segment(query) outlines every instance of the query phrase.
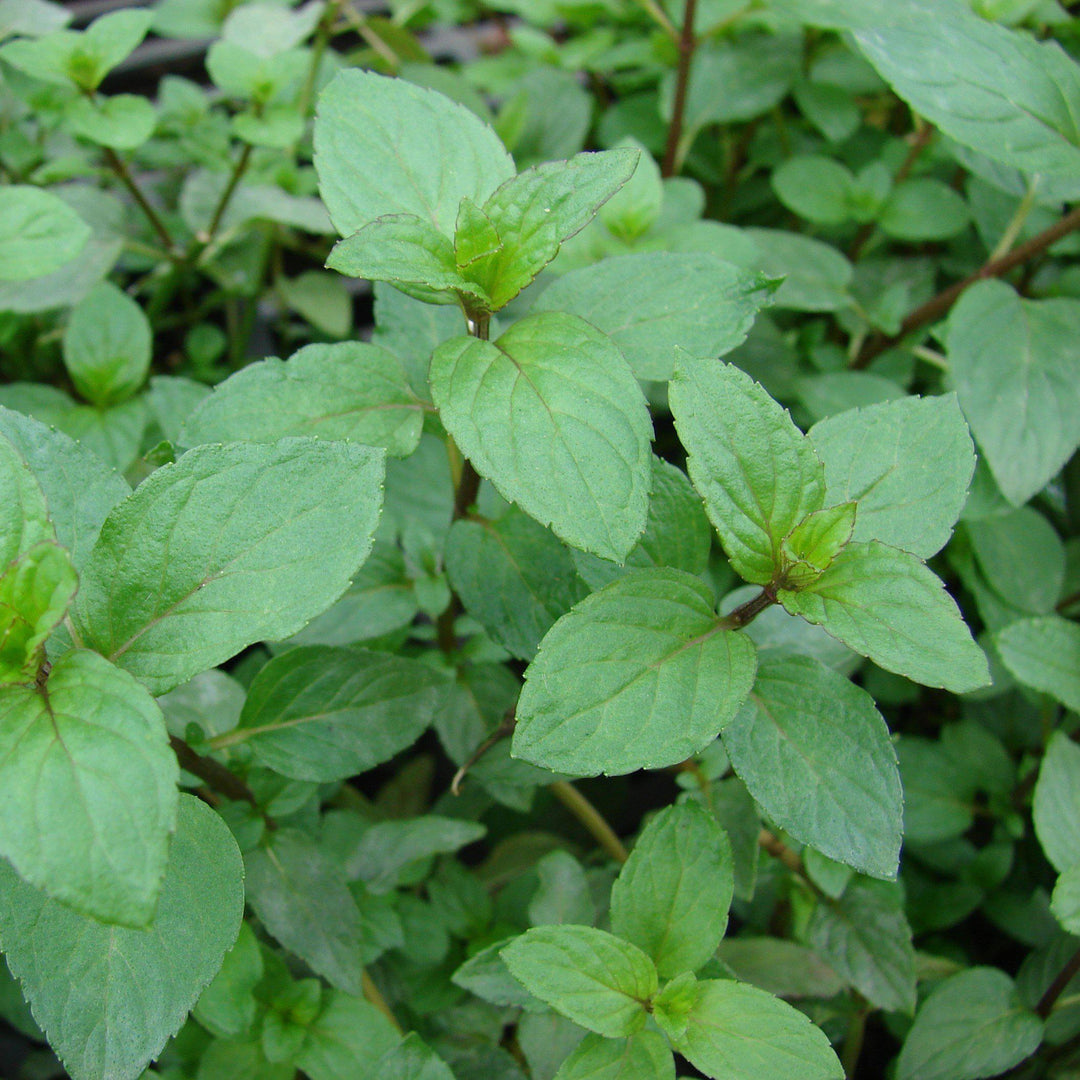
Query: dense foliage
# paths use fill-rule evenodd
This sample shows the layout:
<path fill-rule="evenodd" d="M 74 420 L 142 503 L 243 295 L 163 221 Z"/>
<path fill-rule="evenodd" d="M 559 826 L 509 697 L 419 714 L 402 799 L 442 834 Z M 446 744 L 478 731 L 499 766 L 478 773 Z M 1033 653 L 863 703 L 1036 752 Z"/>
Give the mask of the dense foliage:
<path fill-rule="evenodd" d="M 369 15 L 345 0 L 170 0 L 112 12 L 77 30 L 50 0 L 0 0 L 0 950 L 0 1011 L 9 1080 L 294 1080 L 795 1080 L 1069 1078 L 1080 1068 L 1080 543 L 1080 65 L 1080 25 L 1059 0 L 404 0 Z M 151 42 L 211 40 L 203 67 L 153 80 L 134 61 Z"/>

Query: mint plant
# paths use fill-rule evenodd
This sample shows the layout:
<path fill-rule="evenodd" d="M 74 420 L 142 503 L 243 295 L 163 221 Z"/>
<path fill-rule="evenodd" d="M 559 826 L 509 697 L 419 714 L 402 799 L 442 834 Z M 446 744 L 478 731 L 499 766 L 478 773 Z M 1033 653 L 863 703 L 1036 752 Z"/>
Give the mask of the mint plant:
<path fill-rule="evenodd" d="M 389 15 L 360 15 L 344 2 L 161 3 L 107 14 L 78 29 L 48 0 L 0 0 L 0 1017 L 19 1047 L 11 1077 L 506 1080 L 792 1080 L 1067 1078 L 1080 1054 L 1080 797 L 1076 354 L 1077 80 L 1075 18 L 1053 0 L 580 2 L 391 3 Z M 112 91 L 148 35 L 207 40 L 206 84 L 169 74 L 151 95 Z M 430 64 L 430 33 L 450 24 L 486 39 L 482 56 Z"/>

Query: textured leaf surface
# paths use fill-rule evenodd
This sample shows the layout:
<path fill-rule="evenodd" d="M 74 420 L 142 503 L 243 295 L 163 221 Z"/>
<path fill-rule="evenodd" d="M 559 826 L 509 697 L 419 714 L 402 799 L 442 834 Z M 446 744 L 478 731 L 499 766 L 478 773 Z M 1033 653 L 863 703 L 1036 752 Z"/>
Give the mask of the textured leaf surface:
<path fill-rule="evenodd" d="M 1007 668 L 1023 683 L 1041 692 L 1049 694 L 1073 710 L 1080 710 L 1080 625 L 1055 615 L 1022 619 L 1007 626 L 995 636 L 995 644 Z"/>
<path fill-rule="evenodd" d="M 436 349 L 431 361 L 431 387 L 441 418 L 465 456 L 506 497 L 572 545 L 621 562 L 644 530 L 648 507 L 651 425 L 643 396 L 623 358 L 609 338 L 574 316 L 547 313 L 522 319 L 494 343 L 458 337 Z"/>
<path fill-rule="evenodd" d="M 733 365 L 682 356 L 670 390 L 670 402 L 680 439 L 688 452 L 688 472 L 737 572 L 748 581 L 764 585 L 771 581 L 780 561 L 780 542 L 806 516 L 824 506 L 825 486 L 822 467 L 809 443 L 784 410 L 757 382 Z"/>
<path fill-rule="evenodd" d="M 625 1039 L 608 1039 L 592 1034 L 588 1035 L 564 1062 L 555 1075 L 554 1080 L 675 1080 L 675 1065 L 671 1052 L 663 1038 L 655 1032 L 644 1031 Z"/>
<path fill-rule="evenodd" d="M 56 544 L 46 541 L 36 545 L 9 564 L 0 575 L 0 682 L 32 682 L 44 657 L 44 643 L 63 618 L 77 587 L 77 578 L 67 552 Z"/>
<path fill-rule="evenodd" d="M 1080 445 L 1080 355 L 1073 346 L 1080 335 L 1080 302 L 1068 299 L 1024 301 L 1006 283 L 991 280 L 968 288 L 951 312 L 946 338 L 950 378 L 975 436 L 1000 489 L 1014 505 L 1022 505 L 1045 486 Z"/>
<path fill-rule="evenodd" d="M 870 695 L 838 673 L 811 658 L 791 657 L 762 664 L 748 701 L 723 732 L 723 743 L 735 769 L 767 816 L 801 842 L 809 844 L 823 854 L 871 876 L 890 879 L 896 877 L 902 833 L 903 799 L 896 756 L 888 730 Z"/>
<path fill-rule="evenodd" d="M 838 975 L 844 978 L 872 1003 L 884 1009 L 914 1013 L 916 998 L 916 970 L 912 934 L 894 887 L 856 878 L 838 901 L 822 900 L 812 915 L 807 932 L 810 944 Z"/>
<path fill-rule="evenodd" d="M 35 685 L 0 686 L 0 851 L 30 883 L 85 914 L 131 926 L 144 926 L 151 920 L 166 864 L 168 839 L 176 818 L 178 768 L 169 744 L 161 710 L 141 685 L 95 653 L 79 649 L 65 654 L 55 663 L 42 693 Z"/>
<path fill-rule="evenodd" d="M 873 541 L 848 545 L 819 579 L 797 593 L 781 592 L 781 599 L 787 610 L 823 627 L 833 636 L 882 667 L 928 686 L 942 687 L 957 693 L 969 692 L 990 683 L 986 657 L 974 641 L 955 604 L 942 583 L 919 559 L 907 552 Z"/>
<path fill-rule="evenodd" d="M 568 273 L 544 290 L 532 311 L 562 311 L 582 317 L 613 338 L 639 379 L 666 380 L 672 376 L 676 344 L 695 357 L 720 357 L 743 342 L 758 311 L 768 303 L 772 291 L 769 279 L 704 253 L 656 252 L 620 256 Z"/>
<path fill-rule="evenodd" d="M 780 1076 L 794 1080 L 842 1080 L 844 1072 L 825 1035 L 801 1012 L 760 989 L 730 980 L 704 980 L 691 987 L 686 1027 L 680 1034 L 668 1028 L 674 1047 L 693 1064 L 708 1075 L 733 1080 L 763 1080 Z"/>
<path fill-rule="evenodd" d="M 1022 1004 L 1011 979 L 1001 970 L 985 967 L 976 967 L 952 976 L 937 986 L 921 1007 L 906 1038 L 897 1063 L 897 1080 L 976 1080 L 1005 1073 L 1035 1051 L 1043 1038 L 1043 1022 Z"/>
<path fill-rule="evenodd" d="M 91 229 L 68 204 L 55 195 L 32 186 L 10 185 L 0 191 L 0 280 L 18 281 L 40 277 L 59 270 L 78 256 L 91 236 Z"/>
<path fill-rule="evenodd" d="M 339 780 L 367 771 L 411 745 L 430 724 L 442 678 L 428 666 L 406 658 L 375 652 L 314 646 L 291 649 L 263 666 L 250 687 L 238 727 L 225 739 L 244 742 L 251 747 L 258 762 L 285 777 L 320 782 Z"/>
<path fill-rule="evenodd" d="M 932 398 L 911 397 L 840 413 L 817 424 L 808 434 L 825 470 L 827 504 L 856 500 L 858 507 L 853 539 L 857 541 L 879 540 L 927 559 L 944 546 L 963 507 L 975 465 L 971 436 L 953 394 Z"/>
<path fill-rule="evenodd" d="M 77 620 L 85 641 L 160 694 L 232 656 L 255 640 L 287 638 L 341 595 L 353 573 L 368 554 L 381 503 L 383 451 L 357 445 L 296 438 L 269 444 L 208 445 L 191 450 L 174 464 L 160 468 L 110 514 L 84 572 L 77 601 Z"/>
<path fill-rule="evenodd" d="M 495 640 L 520 659 L 532 659 L 540 641 L 552 624 L 587 593 L 578 579 L 571 554 L 550 531 L 514 508 L 496 520 L 458 521 L 452 527 L 446 543 L 445 558 L 449 580 L 470 614 L 480 620 Z"/>
<path fill-rule="evenodd" d="M 756 665 L 754 646 L 744 634 L 719 629 L 709 590 L 700 580 L 673 569 L 636 570 L 587 598 L 551 627 L 526 675 L 526 682 L 518 704 L 513 753 L 535 764 L 578 775 L 615 774 L 678 763 L 702 749 L 735 714 L 751 689 Z"/>
<path fill-rule="evenodd" d="M 411 392 L 405 370 L 397 357 L 380 347 L 359 342 L 345 342 L 336 345 L 306 345 L 285 362 L 274 358 L 251 364 L 218 385 L 186 421 L 180 438 L 183 446 L 195 446 L 203 443 L 241 441 L 271 442 L 287 436 L 310 436 L 382 446 L 391 456 L 408 456 L 419 442 L 423 421 L 423 406 Z"/>
<path fill-rule="evenodd" d="M 354 69 L 340 72 L 319 98 L 315 131 L 315 160 L 321 196 L 340 235 L 348 236 L 375 219 L 390 214 L 412 214 L 424 218 L 449 237 L 453 234 L 460 202 L 466 196 L 481 206 L 496 188 L 515 173 L 513 162 L 493 131 L 473 113 L 440 94 L 404 81 Z"/>
<path fill-rule="evenodd" d="M 1060 731 L 1052 736 L 1040 768 L 1034 796 L 1033 819 L 1037 836 L 1049 861 L 1059 872 L 1063 873 L 1080 864 L 1080 748 Z"/>
<path fill-rule="evenodd" d="M 642 948 L 652 957 L 662 978 L 699 968 L 712 956 L 723 935 L 733 892 L 733 858 L 728 838 L 713 816 L 696 802 L 684 802 L 666 808 L 648 822 L 613 887 L 611 898 L 611 930 Z"/>
<path fill-rule="evenodd" d="M 603 931 L 583 926 L 564 925 L 533 928 L 506 945 L 501 954 L 514 977 L 535 996 L 569 1019 L 599 1034 L 611 1037 L 629 1036 L 641 1030 L 646 1020 L 645 1004 L 658 989 L 657 973 L 649 957 L 635 946 Z"/>
<path fill-rule="evenodd" d="M 226 952 L 236 940 L 243 909 L 242 864 L 237 846 L 225 824 L 210 808 L 186 794 L 180 798 L 177 826 L 153 924 L 146 931 L 110 926 L 78 914 L 22 882 L 6 864 L 0 863 L 0 942 L 10 968 L 21 981 L 35 1015 L 74 1080 L 135 1080 L 181 1025 L 200 993 L 218 971 Z"/>

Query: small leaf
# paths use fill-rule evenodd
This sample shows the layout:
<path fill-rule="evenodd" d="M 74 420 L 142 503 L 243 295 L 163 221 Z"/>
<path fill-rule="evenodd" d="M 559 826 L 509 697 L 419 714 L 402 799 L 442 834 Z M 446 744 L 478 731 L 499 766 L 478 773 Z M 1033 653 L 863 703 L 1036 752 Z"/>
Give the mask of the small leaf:
<path fill-rule="evenodd" d="M 315 164 L 322 198 L 340 235 L 349 236 L 377 218 L 392 214 L 412 214 L 424 219 L 449 238 L 453 233 L 461 199 L 467 196 L 478 206 L 515 172 L 512 160 L 492 130 L 473 113 L 438 93 L 401 80 L 353 69 L 339 72 L 319 97 L 315 130 Z"/>
<path fill-rule="evenodd" d="M 1068 934 L 1075 935 L 1080 931 L 1080 863 L 1059 875 L 1051 899 L 1051 909 L 1059 924 Z"/>
<path fill-rule="evenodd" d="M 799 1011 L 762 990 L 730 980 L 701 980 L 688 989 L 689 997 L 684 1027 L 669 1028 L 665 1012 L 657 1011 L 657 1020 L 664 1026 L 676 1050 L 708 1076 L 723 1080 L 769 1080 L 783 1076 L 787 1080 L 842 1080 L 845 1074 L 824 1033 Z"/>
<path fill-rule="evenodd" d="M 132 396 L 143 384 L 149 370 L 152 351 L 152 335 L 149 322 L 139 305 L 120 289 L 108 282 L 101 282 L 72 311 L 63 339 L 64 364 L 79 394 L 91 403 L 101 406 L 117 404 Z"/>
<path fill-rule="evenodd" d="M 1018 680 L 1037 690 L 1050 695 L 1075 711 L 1080 709 L 1080 625 L 1055 614 L 1035 618 L 1021 619 L 1005 627 L 993 639 L 1004 664 Z"/>
<path fill-rule="evenodd" d="M 1070 346 L 1080 335 L 1080 303 L 1073 299 L 1023 300 L 1003 281 L 983 281 L 965 291 L 949 316 L 946 340 L 950 377 L 979 446 L 1002 492 L 1013 505 L 1022 505 L 1046 485 L 1080 446 L 1080 359 Z"/>
<path fill-rule="evenodd" d="M 21 982 L 34 1014 L 73 1080 L 135 1080 L 179 1028 L 201 992 L 221 967 L 223 957 L 236 939 L 243 911 L 242 863 L 236 844 L 224 823 L 206 804 L 183 794 L 154 920 L 148 930 L 127 929 L 98 922 L 46 897 L 19 879 L 7 865 L 0 862 L 0 943 L 11 969 Z"/>
<path fill-rule="evenodd" d="M 11 185 L 0 188 L 0 281 L 20 281 L 50 274 L 71 263 L 84 249 L 91 235 L 91 229 L 67 203 L 47 191 L 25 185 Z"/>
<path fill-rule="evenodd" d="M 169 835 L 175 822 L 178 772 L 160 709 L 139 683 L 95 653 L 77 649 L 56 660 L 43 690 L 33 685 L 0 686 L 0 853 L 31 883 L 86 915 L 130 926 L 144 926 L 152 919 L 166 863 Z"/>
<path fill-rule="evenodd" d="M 467 279 L 456 265 L 453 242 L 430 223 L 417 215 L 396 214 L 379 217 L 337 243 L 329 256 L 326 265 L 344 275 L 391 283 L 418 299 L 434 303 L 456 303 L 459 295 L 485 310 L 493 303 L 483 287 Z"/>
<path fill-rule="evenodd" d="M 292 437 L 273 444 L 208 445 L 190 451 L 173 464 L 158 469 L 109 515 L 82 576 L 75 619 L 85 641 L 161 694 L 235 654 L 254 641 L 287 637 L 336 600 L 368 553 L 381 502 L 383 451 L 351 444 Z"/>
<path fill-rule="evenodd" d="M 267 932 L 333 985 L 359 997 L 363 993 L 364 959 L 362 952 L 364 933 L 361 916 L 339 866 L 306 835 L 295 829 L 279 829 L 267 836 L 262 844 L 245 854 L 247 900 Z"/>
<path fill-rule="evenodd" d="M 784 537 L 810 514 L 823 507 L 825 490 L 822 467 L 809 443 L 784 410 L 763 388 L 734 365 L 691 358 L 683 354 L 669 393 L 678 434 L 688 453 L 688 470 L 737 572 L 749 582 L 765 585 L 772 581 L 782 563 L 781 546 Z"/>
<path fill-rule="evenodd" d="M 377 346 L 357 341 L 329 345 L 315 344 L 303 347 L 286 362 L 273 358 L 250 364 L 218 385 L 189 416 L 179 437 L 183 446 L 235 441 L 272 442 L 287 436 L 317 436 L 323 439 L 349 441 L 384 447 L 391 456 L 408 457 L 419 443 L 423 422 L 423 408 L 409 388 L 406 372 L 397 357 Z"/>
<path fill-rule="evenodd" d="M 1049 861 L 1062 874 L 1080 864 L 1080 748 L 1061 732 L 1055 732 L 1051 738 L 1041 765 L 1035 789 L 1033 807 L 1033 820 L 1036 834 Z"/>
<path fill-rule="evenodd" d="M 491 299 L 491 310 L 498 311 L 534 279 L 557 254 L 562 243 L 585 227 L 600 208 L 632 175 L 640 152 L 628 148 L 576 155 L 568 161 L 547 162 L 531 168 L 502 184 L 483 205 L 483 211 L 503 243 L 489 255 L 471 259 L 466 273 Z"/>
<path fill-rule="evenodd" d="M 466 337 L 456 338 L 437 348 L 431 360 L 431 390 L 442 420 L 465 456 L 502 494 L 569 544 L 621 562 L 641 535 L 646 522 L 651 461 L 651 424 L 643 396 L 627 365 L 610 339 L 577 317 L 547 312 L 518 321 L 494 343 Z"/>
<path fill-rule="evenodd" d="M 873 1004 L 883 1009 L 914 1013 L 916 1001 L 916 964 L 911 932 L 895 887 L 855 878 L 838 901 L 824 899 L 817 904 L 807 928 L 807 937 L 812 947 L 836 972 Z"/>
<path fill-rule="evenodd" d="M 33 682 L 44 656 L 44 646 L 47 639 L 63 618 L 76 591 L 78 580 L 67 552 L 57 544 L 44 541 L 17 557 L 0 574 L 0 682 Z"/>
<path fill-rule="evenodd" d="M 480 259 L 497 254 L 504 245 L 497 228 L 485 212 L 466 196 L 462 201 L 459 209 L 453 244 L 455 260 L 458 269 L 463 269 Z"/>
<path fill-rule="evenodd" d="M 822 576 L 798 592 L 780 591 L 780 599 L 788 611 L 824 628 L 834 637 L 882 667 L 928 686 L 942 687 L 957 693 L 969 692 L 990 683 L 986 657 L 974 641 L 955 604 L 940 580 L 919 559 L 907 552 L 874 541 L 848 544 Z"/>
<path fill-rule="evenodd" d="M 903 798 L 895 752 L 888 731 L 869 694 L 838 673 L 811 658 L 794 656 L 762 664 L 749 699 L 723 733 L 723 742 L 733 766 L 767 816 L 796 839 L 834 859 L 872 876 L 891 879 L 896 877 L 902 833 Z"/>
<path fill-rule="evenodd" d="M 788 563 L 783 572 L 783 579 L 789 588 L 801 588 L 818 578 L 832 563 L 851 538 L 856 520 L 856 502 L 849 502 L 813 512 L 790 532 L 783 542 L 782 551 Z"/>
<path fill-rule="evenodd" d="M 839 413 L 813 426 L 808 435 L 824 466 L 827 502 L 858 501 L 858 512 L 852 539 L 859 541 L 879 540 L 927 559 L 945 546 L 965 502 L 975 463 L 972 440 L 954 394 L 925 398 L 911 397 Z"/>
<path fill-rule="evenodd" d="M 742 269 L 706 253 L 651 252 L 614 257 L 564 275 L 542 293 L 531 311 L 560 311 L 580 316 L 613 338 L 639 379 L 666 380 L 673 375 L 676 345 L 697 357 L 720 357 L 743 343 L 758 311 L 770 301 L 774 283 L 762 275 Z"/>
<path fill-rule="evenodd" d="M 731 720 L 751 689 L 756 664 L 754 646 L 744 634 L 723 629 L 713 611 L 710 591 L 700 580 L 675 569 L 633 571 L 585 599 L 551 627 L 529 669 L 518 705 L 513 754 L 540 766 L 577 775 L 616 774 L 678 763 L 700 751 Z"/>
<path fill-rule="evenodd" d="M 939 984 L 922 1005 L 906 1038 L 897 1063 L 897 1080 L 977 1080 L 982 1077 L 999 1076 L 1031 1055 L 1039 1046 L 1043 1033 L 1042 1020 L 1022 1005 L 1011 978 L 996 968 L 976 967 L 952 976 Z"/>
<path fill-rule="evenodd" d="M 374 652 L 313 646 L 293 648 L 263 666 L 250 686 L 238 726 L 218 743 L 223 746 L 243 742 L 250 746 L 258 763 L 286 777 L 328 783 L 365 772 L 410 746 L 430 724 L 443 679 L 428 666 L 406 658 Z"/>
<path fill-rule="evenodd" d="M 318 1017 L 307 1026 L 301 1049 L 295 1060 L 295 1067 L 301 1069 L 312 1080 L 347 1080 L 356 1075 L 357 1063 L 379 1061 L 383 1054 L 388 1054 L 398 1041 L 399 1034 L 386 1016 L 371 1004 L 356 995 L 337 991 L 324 994 L 325 1005 Z M 388 1080 L 395 1074 L 379 1072 L 379 1080 Z M 437 1074 L 432 1080 L 442 1080 Z M 429 1080 L 422 1076 L 416 1080 Z"/>
<path fill-rule="evenodd" d="M 661 1035 L 651 1031 L 643 1031 L 626 1039 L 615 1040 L 592 1034 L 588 1035 L 563 1063 L 553 1080 L 675 1080 L 675 1065 L 673 1055 Z"/>
<path fill-rule="evenodd" d="M 447 1065 L 414 1032 L 410 1032 L 405 1038 L 378 1060 L 372 1073 L 381 1080 L 456 1080 Z M 365 1044 L 364 1051 L 369 1050 Z"/>
<path fill-rule="evenodd" d="M 514 977 L 532 994 L 569 1019 L 599 1034 L 614 1038 L 632 1035 L 642 1030 L 647 1017 L 646 1006 L 657 990 L 657 974 L 651 960 L 637 947 L 603 931 L 583 926 L 562 925 L 533 928 L 504 947 L 501 954 Z"/>
<path fill-rule="evenodd" d="M 724 933 L 733 891 L 733 860 L 730 843 L 715 819 L 697 803 L 686 801 L 667 808 L 652 818 L 644 829 L 611 891 L 611 923 L 613 932 L 643 948 L 653 959 L 662 978 L 699 968 L 712 956 Z"/>

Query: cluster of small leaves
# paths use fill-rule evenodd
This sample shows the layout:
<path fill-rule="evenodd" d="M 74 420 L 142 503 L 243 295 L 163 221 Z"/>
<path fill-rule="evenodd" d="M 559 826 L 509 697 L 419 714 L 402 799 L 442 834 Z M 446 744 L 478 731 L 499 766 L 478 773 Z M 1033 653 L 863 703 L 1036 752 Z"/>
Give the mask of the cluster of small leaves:
<path fill-rule="evenodd" d="M 99 1080 L 673 1080 L 693 1074 L 725 1080 L 968 1080 L 1073 1076 L 1080 1058 L 1080 467 L 1080 243 L 1080 21 L 1053 0 L 391 0 L 388 14 L 362 14 L 347 0 L 157 0 L 76 27 L 51 0 L 0 0 L 0 953 L 0 1017 L 34 1048 L 11 1076 Z M 205 77 L 165 76 L 148 96 L 124 91 L 151 35 L 154 48 L 205 49 Z M 463 62 L 434 63 L 450 29 L 484 46 Z"/>

